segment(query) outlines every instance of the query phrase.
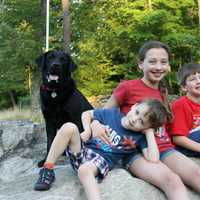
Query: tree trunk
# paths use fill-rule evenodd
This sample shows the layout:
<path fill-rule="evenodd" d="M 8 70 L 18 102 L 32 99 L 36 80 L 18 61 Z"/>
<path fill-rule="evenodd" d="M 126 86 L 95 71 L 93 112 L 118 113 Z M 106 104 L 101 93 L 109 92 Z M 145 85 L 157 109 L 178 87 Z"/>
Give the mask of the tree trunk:
<path fill-rule="evenodd" d="M 40 70 L 36 67 L 34 71 L 32 73 L 32 78 L 31 76 L 32 81 L 30 81 L 30 85 L 31 89 L 30 88 L 31 101 L 32 120 L 38 119 L 38 115 L 40 115 L 40 106 L 39 95 L 39 91 L 41 80 L 41 75 Z M 45 31 L 46 9 L 46 0 L 41 0 L 40 3 L 40 9 L 38 14 L 40 15 L 41 19 L 42 19 L 40 24 L 37 24 L 40 26 L 37 37 L 41 44 L 41 48 L 38 52 L 38 57 L 42 52 L 42 47 L 44 46 L 45 36 Z"/>
<path fill-rule="evenodd" d="M 150 0 L 148 0 L 148 7 L 151 11 L 152 7 L 152 1 Z"/>
<path fill-rule="evenodd" d="M 198 14 L 199 24 L 199 28 L 200 26 L 200 0 L 198 0 Z"/>
<path fill-rule="evenodd" d="M 66 53 L 70 53 L 70 22 L 69 7 L 69 0 L 62 0 L 63 17 L 63 39 L 64 41 L 63 48 Z"/>
<path fill-rule="evenodd" d="M 15 109 L 17 108 L 17 105 L 14 93 L 16 93 L 14 91 L 10 90 L 9 93 L 10 99 L 14 110 Z"/>

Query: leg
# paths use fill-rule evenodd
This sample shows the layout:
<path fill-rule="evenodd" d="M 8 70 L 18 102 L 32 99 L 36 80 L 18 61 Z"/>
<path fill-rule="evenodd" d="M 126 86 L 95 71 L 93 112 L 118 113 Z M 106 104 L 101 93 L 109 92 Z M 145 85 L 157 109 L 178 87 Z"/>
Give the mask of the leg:
<path fill-rule="evenodd" d="M 146 160 L 142 157 L 139 157 L 132 163 L 129 169 L 129 171 L 138 177 L 156 186 L 162 190 L 165 194 L 169 200 L 175 200 L 180 199 L 185 200 L 189 200 L 189 198 L 185 187 L 180 178 L 174 173 L 166 166 L 162 163 L 160 162 L 156 163 L 152 163 Z"/>
<path fill-rule="evenodd" d="M 71 123 L 66 123 L 59 129 L 55 138 L 54 139 L 47 157 L 46 162 L 47 163 L 52 163 L 54 164 L 59 156 L 61 156 L 68 146 L 70 146 L 71 150 L 76 153 L 79 152 L 80 152 L 81 146 L 80 135 L 77 126 Z"/>
<path fill-rule="evenodd" d="M 176 151 L 176 152 L 173 153 L 164 158 L 163 162 L 173 171 L 180 176 L 184 183 L 191 187 L 198 192 L 200 192 L 200 167 L 193 161 L 189 158 L 182 154 Z"/>
<path fill-rule="evenodd" d="M 52 144 L 45 163 L 43 168 L 40 171 L 39 175 L 40 175 L 34 187 L 35 190 L 46 190 L 50 189 L 51 186 L 55 179 L 55 175 L 53 169 L 53 167 L 57 159 L 65 150 L 69 145 L 72 150 L 72 151 L 76 153 L 80 152 L 81 148 L 81 142 L 79 133 L 78 129 L 75 124 L 69 123 L 65 123 L 58 132 Z"/>
<path fill-rule="evenodd" d="M 57 129 L 54 121 L 52 120 L 50 120 L 46 119 L 45 124 L 46 122 L 46 127 L 47 143 L 47 156 L 48 154 L 48 153 L 50 149 L 52 143 L 56 135 Z"/>
<path fill-rule="evenodd" d="M 56 135 L 57 130 L 55 125 L 54 121 L 47 119 L 45 119 L 46 129 L 47 145 L 46 150 L 46 154 L 44 158 L 37 163 L 38 167 L 43 167 L 44 164 L 46 159 L 52 143 L 54 139 L 54 138 Z"/>
<path fill-rule="evenodd" d="M 83 186 L 85 193 L 86 191 L 86 195 L 88 199 L 89 200 L 99 200 L 101 199 L 100 196 L 99 188 L 96 180 L 95 177 L 97 175 L 98 171 L 97 167 L 91 162 L 85 162 L 84 164 L 79 167 L 78 172 L 78 176 Z"/>

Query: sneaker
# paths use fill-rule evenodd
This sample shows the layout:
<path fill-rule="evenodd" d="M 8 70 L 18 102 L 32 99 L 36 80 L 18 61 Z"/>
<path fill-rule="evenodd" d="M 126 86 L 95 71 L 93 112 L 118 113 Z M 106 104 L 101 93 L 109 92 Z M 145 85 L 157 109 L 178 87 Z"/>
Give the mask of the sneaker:
<path fill-rule="evenodd" d="M 52 183 L 54 182 L 55 178 L 55 174 L 53 169 L 42 168 L 39 173 L 39 178 L 36 183 L 34 187 L 34 189 L 39 191 L 48 190 L 50 189 Z"/>

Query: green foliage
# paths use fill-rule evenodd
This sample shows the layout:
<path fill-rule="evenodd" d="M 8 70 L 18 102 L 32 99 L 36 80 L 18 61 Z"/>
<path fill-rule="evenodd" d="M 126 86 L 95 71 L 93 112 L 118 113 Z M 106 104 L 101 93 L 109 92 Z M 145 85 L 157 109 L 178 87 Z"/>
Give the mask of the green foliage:
<path fill-rule="evenodd" d="M 71 39 L 71 54 L 79 67 L 74 75 L 79 87 L 87 96 L 111 93 L 113 89 L 121 79 L 132 79 L 141 75 L 137 69 L 137 53 L 140 47 L 145 41 L 154 39 L 163 41 L 171 47 L 172 53 L 172 57 L 171 64 L 172 70 L 167 77 L 167 81 L 172 89 L 171 92 L 177 94 L 179 89 L 176 78 L 176 71 L 183 63 L 193 61 L 200 61 L 200 32 L 197 1 L 193 0 L 152 0 L 152 6 L 148 5 L 148 0 L 102 0 L 98 1 L 86 0 L 70 1 Z M 45 23 L 45 19 L 38 17 L 41 9 L 40 5 L 41 0 L 34 1 L 22 0 L 11 0 L 4 1 L 4 5 L 0 7 L 0 77 L 0 93 L 2 97 L 0 100 L 0 107 L 8 102 L 8 91 L 15 91 L 19 100 L 23 102 L 23 96 L 29 96 L 29 79 L 35 69 L 34 61 L 44 45 L 44 41 L 38 39 L 43 33 L 43 39 L 45 33 L 41 30 Z M 63 15 L 60 0 L 50 0 L 50 48 L 62 48 L 63 44 Z"/>
<path fill-rule="evenodd" d="M 29 77 L 33 68 L 33 64 L 39 48 L 39 44 L 36 39 L 37 37 L 36 31 L 34 28 L 37 20 L 34 18 L 36 6 L 35 2 L 31 3 L 26 1 L 13 1 L 5 2 L 5 3 L 0 13 L 0 17 L 2 20 L 0 24 L 0 77 L 1 75 L 0 84 L 0 93 L 1 97 L 0 100 L 0 104 L 7 105 L 4 102 L 8 95 L 7 94 L 11 91 L 15 94 L 16 102 L 20 95 L 29 94 L 30 86 L 28 82 Z"/>
<path fill-rule="evenodd" d="M 172 88 L 172 92 L 177 92 L 176 75 L 175 71 L 185 62 L 195 60 L 199 61 L 199 34 L 197 10 L 196 8 L 197 4 L 195 1 L 152 0 L 152 9 L 149 10 L 148 1 L 141 1 L 109 0 L 107 1 L 98 1 L 94 3 L 86 1 L 79 3 L 74 3 L 72 10 L 73 27 L 74 39 L 78 42 L 74 45 L 74 49 L 77 61 L 80 66 L 77 76 L 79 80 L 79 86 L 89 93 L 93 94 L 111 91 L 116 84 L 122 79 L 126 78 L 131 79 L 136 77 L 140 74 L 137 71 L 137 52 L 139 48 L 145 41 L 153 39 L 162 41 L 166 43 L 171 47 L 173 56 L 172 59 L 172 71 L 167 78 L 169 83 Z"/>

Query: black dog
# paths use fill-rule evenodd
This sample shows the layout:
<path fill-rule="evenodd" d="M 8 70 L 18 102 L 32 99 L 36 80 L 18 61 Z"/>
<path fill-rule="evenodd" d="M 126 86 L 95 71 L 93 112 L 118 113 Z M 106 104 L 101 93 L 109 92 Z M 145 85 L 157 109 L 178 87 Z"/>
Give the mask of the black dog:
<path fill-rule="evenodd" d="M 83 129 L 81 121 L 81 115 L 83 111 L 93 109 L 93 108 L 87 100 L 76 87 L 75 81 L 72 79 L 71 74 L 77 67 L 69 55 L 62 51 L 54 50 L 43 54 L 38 58 L 36 60 L 37 65 L 41 68 L 42 74 L 42 84 L 40 88 L 41 107 L 42 111 L 45 121 L 46 125 L 47 141 L 47 155 L 57 131 L 64 123 L 68 122 L 72 122 L 76 124 L 81 132 Z M 43 160 L 38 163 L 39 167 L 43 166 L 45 160 Z"/>

